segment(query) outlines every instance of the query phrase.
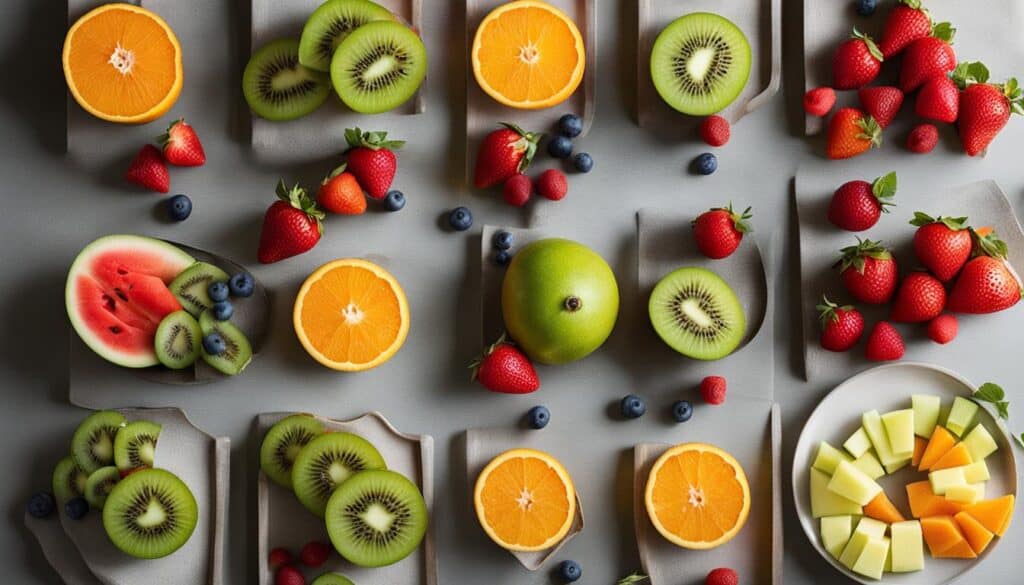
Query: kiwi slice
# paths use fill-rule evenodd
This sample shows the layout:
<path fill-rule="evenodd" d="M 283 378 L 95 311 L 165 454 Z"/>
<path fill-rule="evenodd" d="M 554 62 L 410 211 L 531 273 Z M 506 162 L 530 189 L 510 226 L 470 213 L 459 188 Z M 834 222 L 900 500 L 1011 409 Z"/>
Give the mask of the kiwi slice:
<path fill-rule="evenodd" d="M 313 12 L 304 25 L 299 46 L 299 63 L 308 68 L 323 72 L 329 71 L 332 58 L 339 44 L 353 31 L 369 22 L 394 20 L 394 16 L 388 9 L 368 0 L 328 0 Z"/>
<path fill-rule="evenodd" d="M 728 19 L 713 13 L 695 12 L 678 18 L 663 29 L 654 42 L 650 62 L 652 81 L 657 91 L 668 105 L 683 113 L 696 116 L 710 115 L 722 110 L 737 98 L 747 83 L 751 67 L 751 49 L 745 34 Z"/>
<path fill-rule="evenodd" d="M 145 469 L 128 475 L 114 486 L 107 498 L 103 511 L 103 526 L 112 543 L 119 549 L 130 556 L 143 559 L 152 559 L 164 557 L 176 551 L 187 542 L 194 530 L 198 520 L 198 507 L 192 492 L 184 482 L 171 472 L 160 469 Z"/>
<path fill-rule="evenodd" d="M 209 285 L 215 282 L 227 282 L 230 278 L 228 274 L 216 266 L 203 262 L 196 262 L 177 276 L 168 287 L 181 304 L 184 309 L 193 316 L 198 318 L 202 312 L 212 307 L 214 303 L 210 298 L 208 292 Z"/>
<path fill-rule="evenodd" d="M 253 112 L 265 119 L 273 121 L 288 121 L 306 116 L 321 106 L 330 94 L 331 88 L 327 74 L 307 68 L 299 63 L 299 41 L 292 39 L 280 39 L 269 43 L 257 50 L 250 59 L 243 73 L 243 94 Z"/>
<path fill-rule="evenodd" d="M 155 333 L 154 340 L 155 353 L 160 363 L 168 368 L 177 370 L 191 366 L 200 355 L 202 343 L 202 332 L 196 319 L 188 312 L 183 310 L 170 313 L 162 319 Z"/>
<path fill-rule="evenodd" d="M 425 535 L 428 523 L 427 509 L 421 493 L 417 486 L 405 477 L 393 471 L 382 470 L 359 472 L 339 487 L 331 497 L 326 508 L 326 526 L 332 543 L 341 556 L 357 566 L 366 567 L 386 566 L 402 560 L 417 548 Z"/>
<path fill-rule="evenodd" d="M 373 445 L 361 437 L 350 433 L 338 432 L 320 435 L 301 449 L 295 459 L 291 476 L 293 489 L 298 500 L 308 509 L 319 517 L 323 517 L 328 500 L 337 487 L 347 480 L 354 474 L 361 471 L 386 469 L 386 464 L 383 458 Z"/>
<path fill-rule="evenodd" d="M 99 469 L 89 475 L 84 492 L 84 496 L 92 508 L 99 510 L 103 508 L 107 498 L 115 485 L 120 481 L 121 477 L 120 472 L 117 467 L 111 466 L 107 466 Z"/>
<path fill-rule="evenodd" d="M 128 424 L 117 433 L 114 445 L 114 458 L 116 467 L 121 471 L 125 472 L 141 468 L 146 468 L 154 466 L 155 452 L 158 438 L 162 429 L 161 425 L 148 421 L 136 421 Z"/>
<path fill-rule="evenodd" d="M 213 333 L 218 333 L 224 340 L 226 344 L 226 351 L 218 355 L 210 355 L 205 350 L 201 352 L 203 360 L 212 367 L 224 374 L 231 376 L 240 374 L 250 362 L 253 354 L 251 346 L 245 335 L 229 321 L 219 321 L 213 317 L 210 311 L 204 311 L 199 317 L 199 324 L 204 337 Z"/>
<path fill-rule="evenodd" d="M 97 411 L 86 418 L 79 426 L 74 433 L 71 444 L 71 451 L 76 463 L 85 473 L 90 474 L 101 468 L 114 464 L 114 448 L 115 438 L 119 430 L 123 428 L 126 422 L 125 418 L 121 413 L 114 411 Z"/>
<path fill-rule="evenodd" d="M 76 463 L 73 457 L 69 455 L 60 460 L 54 470 L 52 480 L 53 492 L 58 503 L 63 504 L 70 500 L 84 495 L 89 475 Z"/>
<path fill-rule="evenodd" d="M 311 585 L 355 585 L 351 580 L 344 576 L 336 573 L 325 573 L 314 580 Z"/>
<path fill-rule="evenodd" d="M 745 314 L 738 298 L 729 285 L 715 273 L 704 268 L 686 267 L 671 272 L 656 285 L 649 299 L 649 317 L 656 332 L 667 345 L 683 355 L 700 360 L 715 360 L 727 356 L 738 347 L 745 333 L 746 323 Z"/>
<path fill-rule="evenodd" d="M 300 414 L 286 417 L 274 424 L 267 432 L 262 442 L 260 454 L 260 465 L 262 470 L 272 481 L 288 489 L 292 489 L 292 470 L 297 454 L 311 441 L 325 432 L 322 424 L 309 414 Z"/>
<path fill-rule="evenodd" d="M 416 92 L 425 78 L 427 67 L 427 55 L 425 47 L 419 36 L 406 26 L 396 21 L 379 21 L 367 24 L 350 33 L 340 44 L 331 62 L 330 70 L 331 80 L 335 90 L 343 102 L 354 111 L 362 113 L 381 113 L 394 109 L 409 100 Z"/>

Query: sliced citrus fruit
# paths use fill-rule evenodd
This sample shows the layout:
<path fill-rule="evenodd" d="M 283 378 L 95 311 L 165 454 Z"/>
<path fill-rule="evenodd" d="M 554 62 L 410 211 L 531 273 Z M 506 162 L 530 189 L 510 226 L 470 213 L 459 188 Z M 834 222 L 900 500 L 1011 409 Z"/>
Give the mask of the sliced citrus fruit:
<path fill-rule="evenodd" d="M 549 454 L 531 449 L 514 449 L 499 455 L 486 466 L 477 479 L 474 494 L 474 504 L 481 526 L 494 542 L 506 549 L 514 551 L 538 551 L 550 548 L 559 542 L 569 531 L 576 515 L 576 495 L 573 483 L 566 469 Z"/>
<path fill-rule="evenodd" d="M 474 74 L 482 90 L 502 104 L 519 109 L 542 109 L 561 103 L 574 93 L 582 79 L 585 67 L 585 49 L 581 34 L 575 24 L 566 14 L 547 3 L 539 0 L 517 0 L 499 6 L 486 16 L 478 28 L 472 46 L 471 57 Z"/>
<path fill-rule="evenodd" d="M 68 31 L 63 48 L 62 64 L 70 92 L 83 109 L 100 119 L 123 123 L 145 123 L 160 117 L 174 105 L 181 91 L 183 80 L 181 47 L 173 31 L 162 18 L 150 11 L 130 4 L 113 3 L 102 5 L 81 17 Z"/>
<path fill-rule="evenodd" d="M 711 549 L 729 541 L 740 531 L 748 517 L 750 505 L 750 492 L 745 473 L 739 463 L 728 453 L 714 446 L 700 443 L 685 443 L 669 449 L 656 461 L 650 472 L 645 491 L 645 505 L 652 524 L 670 542 L 687 549 Z"/>
<path fill-rule="evenodd" d="M 298 292 L 293 311 L 293 324 L 300 342 L 311 356 L 326 367 L 341 371 L 361 371 L 370 369 L 386 362 L 401 348 L 408 334 L 410 314 L 405 293 L 395 278 L 381 267 L 362 259 L 339 259 L 324 265 L 308 277 Z"/>

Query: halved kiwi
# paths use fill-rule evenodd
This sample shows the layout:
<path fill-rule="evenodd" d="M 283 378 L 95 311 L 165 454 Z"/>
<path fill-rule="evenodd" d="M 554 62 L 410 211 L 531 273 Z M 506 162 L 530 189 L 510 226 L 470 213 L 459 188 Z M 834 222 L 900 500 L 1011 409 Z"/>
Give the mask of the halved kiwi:
<path fill-rule="evenodd" d="M 695 12 L 683 16 L 670 23 L 658 36 L 653 45 L 650 62 L 652 81 L 659 94 L 668 105 L 683 113 L 698 116 L 710 115 L 722 110 L 737 98 L 747 83 L 751 67 L 751 48 L 745 35 L 735 24 L 720 15 L 704 12 Z"/>
<path fill-rule="evenodd" d="M 402 475 L 392 471 L 382 470 L 357 473 L 339 487 L 330 498 L 326 510 L 326 525 L 331 542 L 340 555 L 357 566 L 376 567 L 390 565 L 403 559 L 417 548 L 425 535 L 428 523 L 428 514 L 422 494 L 416 485 Z"/>
<path fill-rule="evenodd" d="M 321 106 L 331 93 L 328 75 L 302 66 L 299 61 L 299 41 L 292 39 L 280 39 L 266 44 L 252 55 L 243 73 L 243 94 L 253 112 L 265 119 L 273 121 L 289 121 L 306 116 Z"/>
<path fill-rule="evenodd" d="M 74 433 L 71 444 L 71 451 L 76 463 L 85 473 L 90 474 L 101 468 L 114 464 L 114 442 L 118 431 L 124 427 L 126 423 L 125 417 L 120 413 L 115 411 L 97 411 L 90 415 L 81 423 Z"/>
<path fill-rule="evenodd" d="M 113 488 L 121 479 L 120 471 L 115 466 L 107 466 L 99 469 L 89 475 L 84 492 L 84 496 L 92 508 L 99 510 L 103 508 L 106 500 Z"/>
<path fill-rule="evenodd" d="M 355 585 L 351 580 L 344 576 L 336 573 L 325 573 L 314 580 L 311 585 Z"/>
<path fill-rule="evenodd" d="M 308 414 L 299 414 L 286 417 L 274 424 L 267 432 L 261 445 L 260 458 L 261 469 L 272 481 L 288 489 L 292 489 L 292 471 L 295 460 L 302 448 L 315 438 L 323 434 L 324 429 L 321 423 Z"/>
<path fill-rule="evenodd" d="M 154 346 L 157 359 L 166 367 L 172 369 L 182 369 L 191 366 L 200 355 L 202 344 L 202 332 L 196 319 L 186 310 L 171 312 L 161 320 L 154 337 Z"/>
<path fill-rule="evenodd" d="M 198 318 L 201 313 L 213 306 L 213 302 L 210 298 L 208 292 L 209 285 L 215 282 L 227 282 L 230 278 L 228 274 L 218 267 L 205 262 L 196 262 L 178 275 L 168 287 L 181 304 L 184 309 L 193 316 Z"/>
<path fill-rule="evenodd" d="M 331 62 L 330 73 L 333 87 L 343 102 L 354 111 L 362 113 L 380 113 L 392 110 L 413 97 L 425 78 L 427 70 L 427 55 L 425 46 L 419 36 L 406 26 L 396 21 L 379 21 L 367 24 L 350 33 L 338 47 Z"/>
<path fill-rule="evenodd" d="M 310 15 L 303 28 L 299 46 L 299 63 L 308 68 L 324 72 L 329 71 L 332 58 L 339 44 L 353 31 L 369 22 L 394 20 L 394 15 L 388 9 L 368 0 L 327 0 Z"/>
<path fill-rule="evenodd" d="M 128 475 L 114 486 L 107 498 L 103 511 L 103 525 L 110 540 L 118 549 L 131 556 L 143 559 L 152 559 L 164 557 L 176 551 L 187 542 L 194 530 L 198 520 L 198 506 L 192 492 L 184 482 L 171 472 L 160 469 L 145 469 Z"/>
<path fill-rule="evenodd" d="M 69 455 L 60 460 L 54 470 L 52 478 L 53 492 L 58 503 L 63 504 L 70 500 L 84 495 L 87 481 L 89 476 L 75 461 L 73 457 Z"/>
<path fill-rule="evenodd" d="M 121 471 L 125 472 L 144 467 L 152 467 L 154 463 L 156 446 L 162 428 L 159 424 L 148 421 L 136 421 L 128 424 L 117 433 L 114 445 L 114 458 L 116 467 Z"/>
<path fill-rule="evenodd" d="M 373 445 L 358 435 L 342 432 L 322 434 L 311 441 L 301 449 L 295 459 L 291 476 L 293 489 L 297 498 L 305 507 L 318 516 L 323 517 L 328 500 L 336 488 L 356 473 L 366 470 L 375 470 L 386 469 L 386 464 L 383 458 Z"/>
<path fill-rule="evenodd" d="M 201 354 L 204 361 L 211 366 L 222 373 L 231 376 L 240 374 L 250 362 L 253 354 L 251 346 L 246 336 L 236 327 L 228 321 L 219 321 L 211 315 L 210 311 L 204 311 L 199 317 L 199 324 L 204 337 L 213 333 L 218 333 L 224 340 L 226 344 L 226 349 L 222 354 L 212 355 L 203 350 Z"/>
<path fill-rule="evenodd" d="M 656 332 L 667 345 L 683 355 L 700 360 L 716 360 L 728 355 L 737 348 L 745 335 L 746 321 L 742 305 L 733 290 L 723 279 L 713 272 L 704 268 L 686 267 L 671 272 L 656 285 L 649 299 L 649 317 Z"/>

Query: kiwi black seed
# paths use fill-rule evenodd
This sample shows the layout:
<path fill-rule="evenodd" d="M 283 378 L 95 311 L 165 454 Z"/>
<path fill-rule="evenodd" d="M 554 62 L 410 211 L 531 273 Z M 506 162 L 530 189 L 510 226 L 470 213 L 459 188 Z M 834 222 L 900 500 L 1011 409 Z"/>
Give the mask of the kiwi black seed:
<path fill-rule="evenodd" d="M 98 510 L 102 509 L 109 494 L 113 488 L 121 479 L 120 471 L 114 466 L 107 466 L 99 469 L 89 475 L 84 492 L 84 496 L 92 508 Z"/>
<path fill-rule="evenodd" d="M 154 337 L 154 347 L 158 360 L 166 367 L 173 369 L 182 369 L 193 365 L 200 355 L 202 343 L 202 332 L 198 323 L 194 317 L 185 310 L 171 312 L 161 320 Z"/>
<path fill-rule="evenodd" d="M 746 319 L 741 303 L 732 289 L 721 277 L 707 269 L 695 267 L 684 267 L 669 273 L 654 287 L 649 300 L 649 317 L 655 330 L 665 343 L 678 352 L 691 358 L 703 360 L 715 360 L 727 356 L 737 348 L 745 335 Z"/>
<path fill-rule="evenodd" d="M 86 485 L 89 475 L 77 465 L 73 457 L 69 455 L 60 460 L 54 470 L 52 480 L 53 492 L 58 503 L 62 504 L 74 498 L 84 496 Z"/>
<path fill-rule="evenodd" d="M 340 43 L 353 31 L 369 22 L 394 19 L 393 13 L 381 6 L 368 0 L 327 0 L 311 14 L 303 29 L 299 46 L 299 63 L 311 69 L 324 72 L 329 70 L 332 57 Z"/>
<path fill-rule="evenodd" d="M 115 485 L 108 496 L 103 511 L 103 526 L 112 543 L 123 552 L 136 558 L 149 559 L 165 557 L 182 547 L 191 536 L 198 521 L 198 506 L 192 492 L 182 480 L 171 472 L 161 469 L 143 469 L 127 476 Z"/>
<path fill-rule="evenodd" d="M 205 362 L 223 374 L 231 376 L 240 374 L 251 361 L 253 354 L 252 348 L 244 333 L 228 321 L 220 321 L 214 318 L 210 311 L 205 311 L 200 315 L 199 323 L 204 337 L 217 332 L 225 342 L 227 350 L 217 355 L 211 355 L 204 351 L 200 352 Z"/>
<path fill-rule="evenodd" d="M 153 466 L 158 438 L 162 429 L 161 425 L 148 421 L 141 420 L 129 423 L 122 429 L 118 433 L 115 440 L 114 449 L 115 464 L 118 469 L 125 472 L 140 468 Z"/>
<path fill-rule="evenodd" d="M 301 449 L 295 459 L 291 476 L 293 489 L 297 498 L 305 507 L 318 516 L 323 517 L 327 502 L 336 488 L 356 473 L 365 470 L 378 470 L 387 468 L 384 459 L 373 445 L 361 437 L 350 433 L 339 432 L 323 434 L 314 439 Z"/>
<path fill-rule="evenodd" d="M 181 304 L 184 309 L 194 317 L 198 318 L 202 312 L 212 307 L 213 303 L 208 294 L 208 287 L 215 282 L 227 282 L 230 278 L 228 274 L 216 266 L 205 262 L 196 262 L 177 276 L 168 287 Z"/>
<path fill-rule="evenodd" d="M 405 25 L 396 21 L 377 21 L 365 25 L 349 34 L 339 46 L 331 62 L 330 73 L 333 86 L 341 100 L 352 110 L 362 113 L 383 113 L 398 107 L 414 96 L 425 78 L 427 70 L 427 54 L 425 46 L 419 36 Z"/>
<path fill-rule="evenodd" d="M 273 121 L 285 121 L 297 119 L 309 114 L 321 106 L 330 94 L 331 88 L 327 74 L 302 66 L 299 61 L 299 41 L 292 39 L 280 39 L 266 44 L 253 54 L 243 73 L 243 94 L 253 112 L 262 118 Z"/>
<path fill-rule="evenodd" d="M 114 464 L 114 445 L 116 436 L 126 423 L 125 417 L 117 411 L 98 411 L 86 418 L 79 426 L 74 433 L 71 444 L 71 451 L 76 463 L 85 473 L 90 474 L 100 468 Z"/>
<path fill-rule="evenodd" d="M 295 459 L 302 448 L 315 438 L 323 434 L 324 429 L 321 423 L 307 413 L 285 417 L 273 425 L 267 432 L 261 445 L 260 458 L 261 469 L 272 481 L 288 489 L 292 489 L 292 471 Z"/>

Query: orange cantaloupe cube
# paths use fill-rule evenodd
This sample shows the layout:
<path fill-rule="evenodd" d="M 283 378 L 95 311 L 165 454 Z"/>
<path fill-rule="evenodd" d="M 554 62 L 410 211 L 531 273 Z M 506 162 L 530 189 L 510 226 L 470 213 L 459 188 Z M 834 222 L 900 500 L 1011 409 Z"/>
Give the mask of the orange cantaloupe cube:
<path fill-rule="evenodd" d="M 987 547 L 994 537 L 994 534 L 986 528 L 977 520 L 965 512 L 960 512 L 954 516 L 954 518 L 972 549 L 976 554 L 980 555 Z"/>
<path fill-rule="evenodd" d="M 908 484 L 906 489 L 912 517 L 921 518 L 932 516 L 941 516 L 945 515 L 952 516 L 968 507 L 964 504 L 948 500 L 942 496 L 934 495 L 929 481 L 925 480 Z"/>
<path fill-rule="evenodd" d="M 928 469 L 931 471 L 935 471 L 968 465 L 973 462 L 968 449 L 962 442 L 957 444 L 943 455 Z"/>
<path fill-rule="evenodd" d="M 905 519 L 899 511 L 883 491 L 874 497 L 868 504 L 863 507 L 863 514 L 868 517 L 875 519 L 888 524 L 905 521 Z"/>
<path fill-rule="evenodd" d="M 912 456 L 911 465 L 915 467 L 919 465 L 928 443 L 928 441 L 921 437 L 915 436 L 914 450 Z"/>
<path fill-rule="evenodd" d="M 966 507 L 964 511 L 969 514 L 987 529 L 999 536 L 1003 536 L 1009 526 L 1009 520 L 1014 510 L 1015 499 L 1014 495 L 1006 495 L 998 498 L 982 501 Z"/>
<path fill-rule="evenodd" d="M 957 438 L 944 427 L 938 425 L 933 433 L 927 445 L 918 465 L 919 471 L 925 471 L 930 470 L 931 466 L 956 444 Z"/>
<path fill-rule="evenodd" d="M 952 516 L 944 515 L 921 518 L 922 534 L 931 554 L 935 558 L 975 558 L 976 556 L 959 527 Z"/>
<path fill-rule="evenodd" d="M 977 554 L 975 553 L 966 539 L 958 542 L 950 548 L 935 556 L 935 558 L 968 559 L 972 559 L 977 558 Z"/>

